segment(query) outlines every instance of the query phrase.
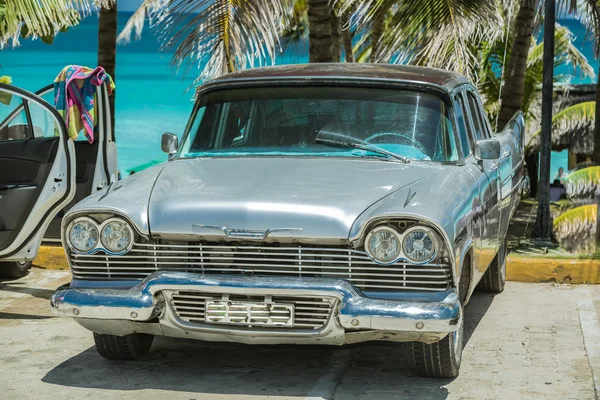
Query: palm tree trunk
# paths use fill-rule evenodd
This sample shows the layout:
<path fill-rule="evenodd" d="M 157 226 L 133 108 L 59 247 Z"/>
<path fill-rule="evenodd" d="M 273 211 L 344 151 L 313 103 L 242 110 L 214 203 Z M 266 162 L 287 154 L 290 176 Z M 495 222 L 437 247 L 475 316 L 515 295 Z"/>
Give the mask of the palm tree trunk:
<path fill-rule="evenodd" d="M 355 62 L 353 51 L 352 39 L 353 41 L 352 33 L 350 29 L 350 19 L 352 15 L 352 8 L 344 13 L 341 17 L 342 31 L 342 41 L 344 49 L 345 59 L 346 62 Z"/>
<path fill-rule="evenodd" d="M 114 5 L 108 9 L 101 7 L 99 15 L 98 42 L 98 65 L 103 67 L 105 70 L 113 79 L 116 83 L 115 73 L 116 59 L 117 20 L 117 1 L 115 0 Z M 109 107 L 111 115 L 111 119 L 112 133 L 114 133 L 115 119 L 115 100 L 116 90 L 109 98 Z"/>
<path fill-rule="evenodd" d="M 344 44 L 345 61 L 348 62 L 355 62 L 353 51 L 352 42 L 352 35 L 349 29 L 343 29 L 342 32 L 343 46 Z"/>
<path fill-rule="evenodd" d="M 371 62 L 380 62 L 379 55 L 380 46 L 384 28 L 384 12 L 380 12 L 376 14 L 376 15 L 372 23 L 371 33 L 370 37 L 371 47 Z"/>
<path fill-rule="evenodd" d="M 341 48 L 340 44 L 341 40 L 341 35 L 339 23 L 339 20 L 335 12 L 332 7 L 331 14 L 331 27 L 332 49 L 332 56 L 335 62 L 339 62 L 341 55 Z"/>
<path fill-rule="evenodd" d="M 328 0 L 308 0 L 309 41 L 309 62 L 313 63 L 326 62 L 335 62 L 332 51 L 331 13 L 331 8 Z"/>
<path fill-rule="evenodd" d="M 521 4 L 515 20 L 515 24 L 513 28 L 514 34 L 514 42 L 510 53 L 510 57 L 504 73 L 504 86 L 502 90 L 501 102 L 501 106 L 498 119 L 498 130 L 502 129 L 522 106 L 525 78 L 525 73 L 527 66 L 527 58 L 531 43 L 538 0 L 521 0 Z"/>

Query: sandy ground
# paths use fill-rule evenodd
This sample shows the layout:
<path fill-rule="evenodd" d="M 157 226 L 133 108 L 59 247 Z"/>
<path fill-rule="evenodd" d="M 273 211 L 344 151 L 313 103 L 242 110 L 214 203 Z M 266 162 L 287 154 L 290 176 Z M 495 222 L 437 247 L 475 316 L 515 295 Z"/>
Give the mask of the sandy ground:
<path fill-rule="evenodd" d="M 0 283 L 0 399 L 73 399 L 77 398 L 108 399 L 343 399 L 595 399 L 594 372 L 600 373 L 600 325 L 597 318 L 600 305 L 600 286 L 509 283 L 502 295 L 476 294 L 466 309 L 466 343 L 460 377 L 453 380 L 435 380 L 416 377 L 411 358 L 410 344 L 377 343 L 340 348 L 324 347 L 254 347 L 159 338 L 155 341 L 150 355 L 138 362 L 116 363 L 102 359 L 95 351 L 91 334 L 70 319 L 51 315 L 48 300 L 55 287 L 70 280 L 67 272 L 35 269 L 29 276 L 19 281 Z"/>

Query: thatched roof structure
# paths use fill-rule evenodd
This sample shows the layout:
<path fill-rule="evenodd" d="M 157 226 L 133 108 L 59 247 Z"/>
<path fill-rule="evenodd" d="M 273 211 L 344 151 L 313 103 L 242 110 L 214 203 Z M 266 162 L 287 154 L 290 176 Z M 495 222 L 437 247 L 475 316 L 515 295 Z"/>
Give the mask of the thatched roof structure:
<path fill-rule="evenodd" d="M 561 123 L 554 124 L 552 135 L 552 151 L 561 151 L 567 149 L 575 153 L 590 155 L 593 153 L 593 134 L 595 123 L 594 118 L 586 118 L 582 117 L 575 120 L 564 121 Z M 567 108 L 576 104 L 595 101 L 596 91 L 596 84 L 589 85 L 572 85 L 566 89 L 560 88 L 556 93 L 554 104 L 554 115 Z M 539 126 L 529 128 L 526 137 L 525 144 L 529 144 L 528 149 L 528 153 L 539 152 Z M 533 110 L 535 115 L 541 114 L 541 110 Z"/>

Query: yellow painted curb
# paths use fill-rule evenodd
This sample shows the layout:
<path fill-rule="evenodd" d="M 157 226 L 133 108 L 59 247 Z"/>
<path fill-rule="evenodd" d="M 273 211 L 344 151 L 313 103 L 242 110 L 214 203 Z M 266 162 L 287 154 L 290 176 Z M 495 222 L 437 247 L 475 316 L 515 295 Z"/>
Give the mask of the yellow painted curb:
<path fill-rule="evenodd" d="M 33 260 L 33 265 L 40 268 L 55 270 L 67 270 L 69 269 L 64 250 L 62 246 L 41 246 L 39 250 L 38 255 L 34 261 Z"/>
<path fill-rule="evenodd" d="M 578 259 L 562 259 L 531 257 L 515 256 L 509 255 L 507 259 L 507 280 L 513 281 L 533 283 L 538 282 L 551 282 L 581 284 L 600 284 L 600 260 Z"/>

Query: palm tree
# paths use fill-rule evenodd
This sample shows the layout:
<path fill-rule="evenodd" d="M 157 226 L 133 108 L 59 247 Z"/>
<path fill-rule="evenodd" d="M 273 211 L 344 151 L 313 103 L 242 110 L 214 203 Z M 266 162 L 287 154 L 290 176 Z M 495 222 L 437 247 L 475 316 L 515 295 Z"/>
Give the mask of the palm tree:
<path fill-rule="evenodd" d="M 337 60 L 334 53 L 332 33 L 332 24 L 331 17 L 334 13 L 329 0 L 308 0 L 309 43 L 309 62 L 314 63 L 339 61 L 339 56 Z"/>
<path fill-rule="evenodd" d="M 274 61 L 280 35 L 285 25 L 285 21 L 292 15 L 293 0 L 198 0 L 194 1 L 182 0 L 145 0 L 138 10 L 134 13 L 119 36 L 117 41 L 124 42 L 129 41 L 134 31 L 139 38 L 147 14 L 152 24 L 158 31 L 165 50 L 174 50 L 172 61 L 173 65 L 178 67 L 183 65 L 186 73 L 193 64 L 205 65 L 197 80 L 208 79 L 223 74 Z M 329 11 L 327 11 L 327 30 L 330 34 Z"/>
<path fill-rule="evenodd" d="M 521 0 L 513 26 L 508 28 L 513 32 L 513 44 L 510 51 L 505 68 L 503 79 L 505 83 L 502 91 L 501 102 L 497 124 L 498 127 L 503 128 L 517 111 L 521 110 L 523 106 L 523 99 L 525 87 L 525 79 L 528 54 L 530 49 L 535 27 L 535 18 L 540 10 L 540 0 Z M 508 11 L 512 13 L 513 9 Z"/>
<path fill-rule="evenodd" d="M 98 65 L 103 67 L 108 74 L 116 81 L 115 75 L 116 59 L 117 23 L 117 0 L 108 0 L 107 3 L 100 7 L 98 27 Z M 114 132 L 115 122 L 115 97 L 116 93 L 109 97 L 109 106 L 110 110 L 112 131 Z"/>
<path fill-rule="evenodd" d="M 506 41 L 503 37 L 491 42 L 484 42 L 475 50 L 480 56 L 480 68 L 471 74 L 479 76 L 478 88 L 485 100 L 486 111 L 492 122 L 500 119 L 501 107 L 500 92 L 505 93 L 501 87 L 502 81 L 498 71 L 502 71 L 505 53 L 512 53 L 512 47 L 516 44 L 510 39 Z M 541 100 L 543 56 L 543 42 L 536 43 L 536 39 L 532 36 L 526 59 L 527 68 L 522 80 L 522 93 L 521 108 L 528 123 L 529 135 L 536 131 L 540 121 L 539 109 L 541 105 Z M 557 23 L 555 33 L 555 46 L 554 50 L 555 66 L 568 65 L 575 71 L 579 69 L 581 75 L 585 76 L 594 77 L 594 72 L 586 58 L 574 44 L 575 35 L 567 28 Z M 565 87 L 569 82 L 570 75 L 555 75 L 555 85 Z M 498 122 L 497 127 L 502 129 L 502 125 Z M 509 29 L 506 24 L 504 29 Z"/>
<path fill-rule="evenodd" d="M 502 81 L 497 73 L 503 69 L 504 54 L 513 54 L 512 48 L 515 44 L 510 35 L 508 41 L 502 38 L 492 42 L 485 42 L 476 50 L 482 58 L 478 84 L 479 89 L 485 99 L 485 107 L 488 114 L 495 123 L 496 128 L 502 129 L 503 125 L 500 118 L 502 110 L 500 93 L 505 93 L 506 86 L 501 90 Z M 526 68 L 522 83 L 520 108 L 524 113 L 527 121 L 528 137 L 535 136 L 541 116 L 539 112 L 541 105 L 541 93 L 543 77 L 543 43 L 537 43 L 533 36 L 529 41 L 530 45 L 525 62 Z M 558 25 L 555 32 L 555 65 L 570 65 L 579 69 L 585 75 L 594 77 L 594 72 L 584 56 L 574 45 L 574 35 L 565 27 Z M 530 151 L 526 157 L 531 187 L 531 193 L 536 194 L 538 178 L 537 172 L 538 158 L 537 153 Z M 555 82 L 557 87 L 568 83 L 566 77 L 556 75 Z M 505 29 L 512 29 L 505 24 Z M 528 143 L 532 139 L 527 139 Z"/>
<path fill-rule="evenodd" d="M 19 45 L 19 37 L 26 38 L 40 38 L 47 43 L 52 43 L 54 36 L 60 31 L 64 31 L 73 26 L 78 25 L 81 17 L 89 15 L 94 4 L 104 4 L 106 0 L 100 0 L 95 2 L 91 0 L 46 0 L 42 2 L 38 0 L 30 0 L 8 1 L 2 0 L 0 4 L 0 49 L 10 41 L 13 46 Z"/>

